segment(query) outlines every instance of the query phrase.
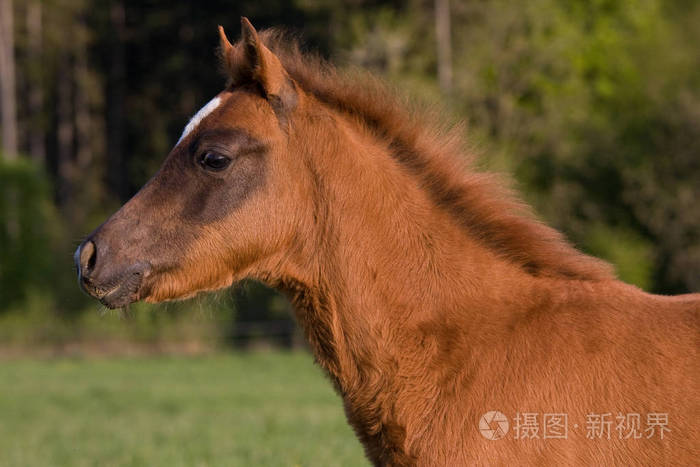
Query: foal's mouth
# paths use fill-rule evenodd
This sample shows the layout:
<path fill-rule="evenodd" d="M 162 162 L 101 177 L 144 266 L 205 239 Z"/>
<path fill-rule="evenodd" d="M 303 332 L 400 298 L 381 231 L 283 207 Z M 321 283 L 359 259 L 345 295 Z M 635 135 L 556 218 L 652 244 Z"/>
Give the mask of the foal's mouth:
<path fill-rule="evenodd" d="M 115 279 L 101 284 L 90 278 L 85 276 L 79 275 L 79 283 L 84 292 L 100 301 L 106 307 L 111 309 L 120 308 L 128 305 L 139 300 L 143 286 L 144 279 L 150 273 L 150 267 L 145 267 L 145 265 L 139 264 L 130 268 Z"/>

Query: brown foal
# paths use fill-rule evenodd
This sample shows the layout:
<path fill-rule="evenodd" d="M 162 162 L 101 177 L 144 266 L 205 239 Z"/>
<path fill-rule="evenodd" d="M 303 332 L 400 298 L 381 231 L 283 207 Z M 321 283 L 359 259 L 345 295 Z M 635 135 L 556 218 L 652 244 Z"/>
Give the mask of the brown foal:
<path fill-rule="evenodd" d="M 76 253 L 81 287 L 111 308 L 141 300 L 152 302 L 184 298 L 251 277 L 287 293 L 315 356 L 344 400 L 346 413 L 372 462 L 378 465 L 558 464 L 563 465 L 688 465 L 700 463 L 700 295 L 654 296 L 617 280 L 607 264 L 574 250 L 556 231 L 532 219 L 528 209 L 489 175 L 469 169 L 458 136 L 431 127 L 424 115 L 409 110 L 375 79 L 361 74 L 344 74 L 317 58 L 300 53 L 296 45 L 273 31 L 258 32 L 243 18 L 242 40 L 232 46 L 220 28 L 222 64 L 229 80 L 224 90 L 194 116 L 157 174 L 133 198 L 86 239 Z"/>

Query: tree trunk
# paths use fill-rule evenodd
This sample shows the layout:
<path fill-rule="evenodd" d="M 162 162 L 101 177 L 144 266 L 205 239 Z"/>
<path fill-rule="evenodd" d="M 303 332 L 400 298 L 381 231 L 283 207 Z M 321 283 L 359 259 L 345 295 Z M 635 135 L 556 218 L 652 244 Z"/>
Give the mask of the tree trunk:
<path fill-rule="evenodd" d="M 43 111 L 44 95 L 43 90 L 42 29 L 42 0 L 32 0 L 27 4 L 26 17 L 26 24 L 28 36 L 27 51 L 27 60 L 29 64 L 27 76 L 28 96 L 28 110 L 29 118 L 28 139 L 29 153 L 33 160 L 41 165 L 45 164 L 46 151 L 45 142 L 45 117 Z"/>
<path fill-rule="evenodd" d="M 2 135 L 2 150 L 5 158 L 12 160 L 17 157 L 17 122 L 16 99 L 15 72 L 13 13 L 12 0 L 0 0 L 0 88 Z"/>
<path fill-rule="evenodd" d="M 74 133 L 73 106 L 72 92 L 73 82 L 71 56 L 65 50 L 61 55 L 59 64 L 56 94 L 57 138 L 57 149 L 58 201 L 63 206 L 68 205 L 72 192 L 73 168 L 73 151 Z"/>
<path fill-rule="evenodd" d="M 112 29 L 111 38 L 110 62 L 107 83 L 107 177 L 111 191 L 123 201 L 128 197 L 127 170 L 124 155 L 125 123 L 124 101 L 126 97 L 126 88 L 125 81 L 126 77 L 125 54 L 125 14 L 123 2 L 116 0 L 111 4 L 110 17 Z"/>
<path fill-rule="evenodd" d="M 87 60 L 87 44 L 83 42 L 77 45 L 73 67 L 75 83 L 74 105 L 75 113 L 76 147 L 76 161 L 78 169 L 81 171 L 88 168 L 92 160 L 91 140 L 90 135 L 91 124 L 89 98 L 89 72 Z"/>
<path fill-rule="evenodd" d="M 87 43 L 84 37 L 75 47 L 75 58 L 73 64 L 74 88 L 73 101 L 75 129 L 75 143 L 74 178 L 72 182 L 72 188 L 74 195 L 82 200 L 80 209 L 73 209 L 73 222 L 77 225 L 82 225 L 91 207 L 90 203 L 95 197 L 90 195 L 95 185 L 95 177 L 88 177 L 84 180 L 80 180 L 81 175 L 86 174 L 92 164 L 93 154 L 92 138 L 96 136 L 90 134 L 92 130 L 89 93 L 90 72 L 87 59 Z"/>
<path fill-rule="evenodd" d="M 438 75 L 440 87 L 445 94 L 450 94 L 452 86 L 452 61 L 449 0 L 435 0 L 435 18 L 438 66 Z"/>

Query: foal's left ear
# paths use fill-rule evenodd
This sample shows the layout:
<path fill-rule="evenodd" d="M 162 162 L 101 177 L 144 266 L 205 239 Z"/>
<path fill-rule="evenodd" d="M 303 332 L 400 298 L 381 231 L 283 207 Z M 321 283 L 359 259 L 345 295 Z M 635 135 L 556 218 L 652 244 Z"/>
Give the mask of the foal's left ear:
<path fill-rule="evenodd" d="M 262 91 L 265 98 L 269 100 L 275 110 L 282 107 L 288 108 L 296 102 L 296 94 L 293 82 L 288 75 L 277 56 L 264 45 L 255 29 L 246 17 L 241 17 L 242 37 L 240 44 L 233 46 L 228 40 L 222 27 L 219 25 L 220 45 L 220 50 L 226 70 L 231 78 L 233 85 L 239 85 L 251 81 L 257 83 Z"/>

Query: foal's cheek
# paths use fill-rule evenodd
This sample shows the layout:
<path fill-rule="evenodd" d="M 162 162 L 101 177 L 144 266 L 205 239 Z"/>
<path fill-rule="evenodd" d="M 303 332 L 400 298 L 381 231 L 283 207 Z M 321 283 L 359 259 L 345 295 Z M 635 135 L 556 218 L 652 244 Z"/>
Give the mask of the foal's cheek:
<path fill-rule="evenodd" d="M 191 225 L 207 225 L 227 219 L 244 205 L 262 186 L 265 180 L 265 158 L 258 155 L 241 156 L 235 161 L 225 175 L 220 177 L 210 176 L 199 172 L 190 183 L 189 195 L 184 199 L 179 215 L 183 221 Z"/>
<path fill-rule="evenodd" d="M 157 188 L 146 202 L 152 206 L 170 206 L 169 212 L 161 212 L 157 220 L 150 225 L 153 234 L 148 249 L 148 256 L 158 260 L 160 272 L 155 273 L 144 289 L 143 300 L 154 302 L 184 298 L 199 292 L 229 286 L 235 274 L 264 255 L 268 249 L 264 243 L 267 231 L 265 223 L 269 220 L 261 208 L 259 193 L 265 182 L 265 158 L 260 153 L 240 156 L 225 174 L 209 174 L 198 169 L 169 171 L 157 182 Z M 163 198 L 166 191 L 170 193 L 169 200 Z"/>

